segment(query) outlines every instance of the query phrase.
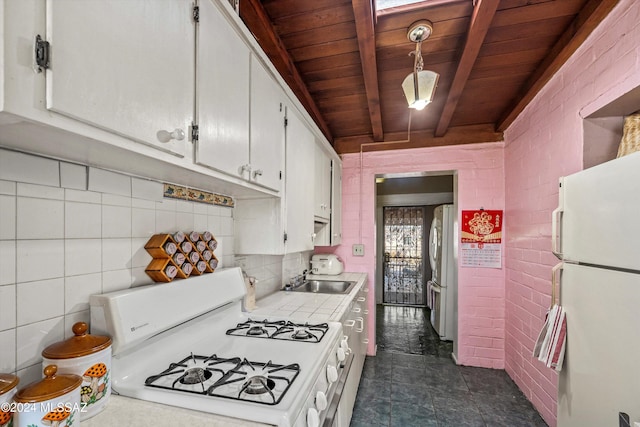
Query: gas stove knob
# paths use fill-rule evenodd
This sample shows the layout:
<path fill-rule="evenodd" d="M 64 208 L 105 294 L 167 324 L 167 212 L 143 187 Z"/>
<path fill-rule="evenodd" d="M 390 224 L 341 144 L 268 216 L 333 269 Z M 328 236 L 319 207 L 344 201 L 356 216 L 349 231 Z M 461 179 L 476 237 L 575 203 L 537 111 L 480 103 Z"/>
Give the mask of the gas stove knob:
<path fill-rule="evenodd" d="M 344 349 L 342 348 L 338 348 L 337 351 L 336 355 L 339 362 L 344 362 L 344 361 L 346 358 L 346 353 Z"/>
<path fill-rule="evenodd" d="M 329 365 L 327 368 L 327 378 L 329 382 L 329 383 L 333 383 L 337 381 L 338 379 L 338 374 L 337 369 L 334 365 Z"/>
<path fill-rule="evenodd" d="M 349 348 L 348 341 L 348 337 L 344 337 L 340 344 L 340 349 L 341 349 L 346 353 L 350 352 L 352 350 Z"/>
<path fill-rule="evenodd" d="M 315 401 L 315 405 L 318 411 L 322 411 L 326 409 L 328 405 L 327 399 L 325 393 L 321 391 L 318 391 L 316 395 Z"/>
<path fill-rule="evenodd" d="M 310 408 L 308 409 L 307 418 L 307 426 L 310 427 L 319 427 L 320 423 L 320 419 L 318 411 L 314 408 Z"/>

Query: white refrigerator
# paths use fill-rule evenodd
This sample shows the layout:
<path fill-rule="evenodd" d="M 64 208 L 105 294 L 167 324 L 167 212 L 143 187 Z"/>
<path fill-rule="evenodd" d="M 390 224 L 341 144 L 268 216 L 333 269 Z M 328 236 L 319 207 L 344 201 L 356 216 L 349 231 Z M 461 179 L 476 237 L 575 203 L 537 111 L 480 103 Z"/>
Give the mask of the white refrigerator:
<path fill-rule="evenodd" d="M 453 252 L 454 244 L 454 205 L 440 205 L 435 208 L 429 236 L 429 256 L 432 273 L 432 277 L 428 284 L 429 299 L 431 311 L 431 323 L 442 340 L 454 340 L 457 323 L 454 312 L 454 300 L 456 293 L 456 283 L 454 271 L 454 256 Z"/>
<path fill-rule="evenodd" d="M 567 326 L 567 338 L 564 365 L 559 375 L 558 394 L 558 427 L 619 426 L 619 413 L 628 413 L 632 427 L 636 421 L 640 424 L 640 153 L 635 153 L 560 179 L 559 207 L 554 212 L 552 226 L 553 251 L 563 261 L 558 280 L 561 303 L 566 310 Z"/>

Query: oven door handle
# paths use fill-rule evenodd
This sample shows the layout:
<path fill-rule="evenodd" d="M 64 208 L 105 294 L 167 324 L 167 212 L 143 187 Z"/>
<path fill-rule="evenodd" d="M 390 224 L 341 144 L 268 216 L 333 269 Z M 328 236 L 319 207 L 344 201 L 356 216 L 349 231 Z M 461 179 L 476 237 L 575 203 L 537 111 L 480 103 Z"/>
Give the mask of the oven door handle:
<path fill-rule="evenodd" d="M 346 383 L 346 381 L 350 371 L 354 357 L 354 353 L 351 353 L 346 360 L 343 370 L 338 380 L 336 390 L 326 412 L 326 417 L 323 424 L 323 427 L 330 427 L 332 426 L 337 413 L 338 408 Z"/>

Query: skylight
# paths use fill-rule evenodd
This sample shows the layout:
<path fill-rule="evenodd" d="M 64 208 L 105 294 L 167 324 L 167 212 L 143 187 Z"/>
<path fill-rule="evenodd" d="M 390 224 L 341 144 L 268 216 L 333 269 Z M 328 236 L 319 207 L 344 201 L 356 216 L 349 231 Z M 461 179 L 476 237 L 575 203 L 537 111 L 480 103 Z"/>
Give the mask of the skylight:
<path fill-rule="evenodd" d="M 436 4 L 442 4 L 451 2 L 462 1 L 460 0 L 375 0 L 376 8 L 377 11 L 398 7 L 411 5 L 420 3 L 424 3 L 425 6 L 431 3 Z"/>

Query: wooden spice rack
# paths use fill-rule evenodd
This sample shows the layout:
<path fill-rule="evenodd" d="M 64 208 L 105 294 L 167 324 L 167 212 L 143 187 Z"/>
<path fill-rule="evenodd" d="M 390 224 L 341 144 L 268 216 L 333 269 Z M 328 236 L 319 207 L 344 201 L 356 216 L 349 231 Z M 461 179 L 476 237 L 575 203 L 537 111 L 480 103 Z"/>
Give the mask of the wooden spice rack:
<path fill-rule="evenodd" d="M 212 234 L 210 241 L 205 241 L 203 236 L 205 233 L 185 233 L 185 241 L 191 242 L 191 250 L 187 251 L 182 248 L 181 242 L 177 242 L 174 237 L 177 233 L 172 234 L 165 233 L 153 235 L 145 245 L 145 249 L 153 258 L 145 270 L 148 276 L 152 278 L 155 282 L 170 282 L 176 279 L 184 279 L 190 277 L 214 272 L 216 269 L 211 267 L 211 260 L 215 260 L 214 264 L 217 266 L 218 260 L 214 253 L 217 243 Z M 180 265 L 176 262 L 175 258 L 178 253 L 185 257 L 185 261 Z M 194 262 L 190 261 L 190 255 L 193 251 L 198 254 L 198 261 Z M 206 264 L 204 271 L 198 270 L 197 266 L 200 261 Z M 197 242 L 201 241 L 205 243 L 205 247 L 198 251 Z M 211 257 L 208 262 L 203 255 L 206 251 L 210 251 Z M 174 267 L 176 273 L 173 278 L 169 273 Z M 193 241 L 190 237 L 196 237 L 197 234 L 197 240 Z M 175 248 L 175 252 L 171 253 L 169 252 Z M 189 273 L 189 265 L 192 271 Z"/>

